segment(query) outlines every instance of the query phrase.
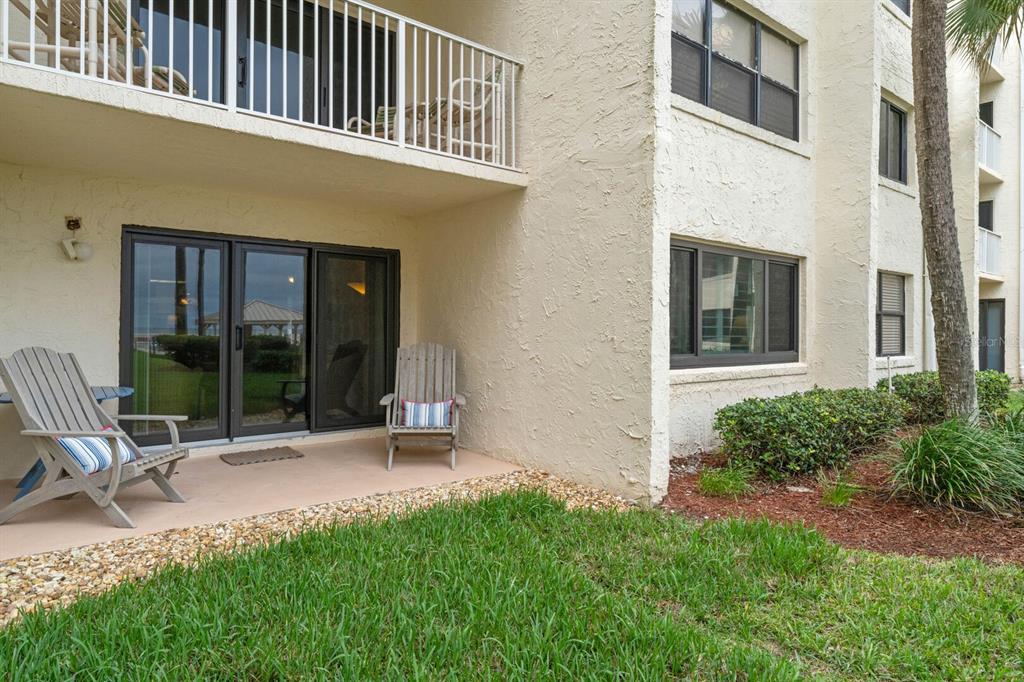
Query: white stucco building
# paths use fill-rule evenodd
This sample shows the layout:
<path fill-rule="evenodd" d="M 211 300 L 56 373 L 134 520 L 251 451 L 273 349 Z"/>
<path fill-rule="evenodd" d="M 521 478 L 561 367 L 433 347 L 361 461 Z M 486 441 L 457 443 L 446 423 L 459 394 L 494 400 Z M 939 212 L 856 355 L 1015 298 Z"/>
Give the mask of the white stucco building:
<path fill-rule="evenodd" d="M 183 0 L 63 2 L 0 0 L 0 352 L 37 344 L 75 353 L 96 383 L 133 386 L 133 411 L 189 413 L 184 437 L 206 444 L 249 438 L 344 438 L 378 432 L 397 345 L 432 340 L 458 348 L 465 446 L 651 502 L 665 494 L 670 457 L 714 446 L 711 421 L 716 408 L 743 398 L 824 386 L 867 386 L 886 373 L 933 366 L 914 158 L 909 16 L 893 0 L 791 1 L 630 0 L 562 3 L 392 0 L 377 6 L 347 0 Z M 1017 46 L 998 53 L 983 76 L 960 62 L 950 66 L 954 175 L 966 281 L 987 350 L 978 361 L 1021 377 L 1021 58 Z M 33 454 L 20 442 L 14 409 L 0 404 L 0 478 L 18 476 Z M 257 302 L 274 313 L 275 334 L 246 322 L 243 311 Z M 161 431 L 135 432 L 142 442 L 159 442 Z"/>

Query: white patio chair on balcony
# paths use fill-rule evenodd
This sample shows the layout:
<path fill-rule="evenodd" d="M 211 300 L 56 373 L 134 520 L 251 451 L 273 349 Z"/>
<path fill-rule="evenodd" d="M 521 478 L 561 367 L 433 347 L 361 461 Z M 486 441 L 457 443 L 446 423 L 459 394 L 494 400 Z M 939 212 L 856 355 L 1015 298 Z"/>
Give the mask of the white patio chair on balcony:
<path fill-rule="evenodd" d="M 494 161 L 500 156 L 500 136 L 504 125 L 503 78 L 503 66 L 500 62 L 489 74 L 479 77 L 464 77 L 455 79 L 449 84 L 447 97 L 430 101 L 425 105 L 426 113 L 420 120 L 422 135 L 427 147 L 467 157 Z"/>
<path fill-rule="evenodd" d="M 130 528 L 135 524 L 113 499 L 119 489 L 147 481 L 154 482 L 172 503 L 186 501 L 169 481 L 179 460 L 188 456 L 188 450 L 179 444 L 175 422 L 188 419 L 182 416 L 124 415 L 112 418 L 100 406 L 74 356 L 42 348 L 25 348 L 0 361 L 0 375 L 24 426 L 21 435 L 30 438 L 45 469 L 42 479 L 35 488 L 0 510 L 0 524 L 27 509 L 47 501 L 81 492 L 87 494 L 117 527 Z M 125 420 L 166 422 L 172 445 L 155 452 L 143 453 L 116 422 Z"/>
<path fill-rule="evenodd" d="M 98 0 L 82 0 L 86 5 L 84 26 L 82 20 L 82 7 L 79 0 L 61 0 L 59 33 L 52 30 L 57 14 L 55 1 L 37 0 L 35 10 L 35 26 L 50 42 L 35 42 L 34 51 L 55 56 L 63 70 L 74 72 L 83 71 L 81 61 L 84 55 L 86 63 L 84 72 L 90 75 L 103 75 L 105 66 L 108 80 L 126 82 L 127 59 L 124 53 L 124 45 L 128 42 L 126 32 L 127 12 L 124 0 L 109 0 L 107 7 L 107 41 L 102 40 L 102 2 Z M 140 51 L 143 63 L 132 67 L 132 84 L 168 92 L 168 79 L 173 77 L 173 93 L 192 97 L 193 92 L 186 78 L 180 73 L 165 66 L 152 64 L 147 44 L 147 36 L 136 20 L 131 18 L 131 49 Z M 22 61 L 30 61 L 33 48 L 31 42 L 11 40 L 9 46 L 11 55 Z M 21 12 L 27 21 L 32 16 L 30 7 L 22 0 L 10 0 L 12 6 Z M 97 36 L 94 43 L 89 36 Z"/>

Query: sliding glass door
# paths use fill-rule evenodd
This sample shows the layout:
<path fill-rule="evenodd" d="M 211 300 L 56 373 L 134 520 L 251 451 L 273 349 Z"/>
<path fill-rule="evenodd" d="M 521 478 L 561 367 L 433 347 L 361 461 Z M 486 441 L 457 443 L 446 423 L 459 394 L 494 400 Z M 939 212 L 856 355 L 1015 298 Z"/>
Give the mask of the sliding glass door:
<path fill-rule="evenodd" d="M 395 103 L 396 48 L 394 22 L 387 28 L 370 22 L 371 12 L 365 11 L 362 22 L 356 14 L 346 19 L 339 5 L 333 16 L 333 51 L 330 33 L 330 9 L 305 0 L 255 0 L 238 4 L 238 63 L 237 100 L 239 108 L 343 129 L 347 127 L 346 116 L 373 120 L 373 108 Z M 334 122 L 329 121 L 328 101 L 333 92 Z"/>
<path fill-rule="evenodd" d="M 213 439 L 227 436 L 224 362 L 227 348 L 222 335 L 220 321 L 227 309 L 227 252 L 223 243 L 194 239 L 170 239 L 152 237 L 132 240 L 127 250 L 130 261 L 125 299 L 130 308 L 127 329 L 122 329 L 122 382 L 136 389 L 129 411 L 142 414 L 185 415 L 189 419 L 178 426 L 189 439 Z M 164 422 L 140 422 L 131 426 L 141 442 L 161 442 L 169 438 Z"/>
<path fill-rule="evenodd" d="M 379 399 L 391 389 L 397 343 L 397 252 L 262 241 L 128 228 L 125 234 L 122 306 L 121 383 L 135 388 L 135 395 L 121 403 L 123 412 L 186 415 L 189 419 L 180 425 L 183 441 L 208 440 L 265 434 L 350 428 L 383 423 Z M 144 444 L 167 442 L 169 436 L 162 422 L 132 424 L 135 436 Z"/>
<path fill-rule="evenodd" d="M 233 405 L 234 433 L 246 435 L 307 429 L 307 359 L 306 250 L 239 244 L 236 253 L 237 273 L 240 279 L 235 288 L 240 293 L 235 302 L 233 338 L 234 376 L 236 382 L 231 394 L 241 397 Z"/>
<path fill-rule="evenodd" d="M 332 428 L 372 423 L 382 420 L 383 409 L 379 404 L 380 398 L 392 389 L 388 384 L 389 364 L 394 356 L 386 351 L 392 346 L 388 310 L 391 306 L 387 262 L 385 258 L 319 252 L 317 256 L 317 332 L 315 348 L 316 406 L 315 422 L 318 428 Z"/>

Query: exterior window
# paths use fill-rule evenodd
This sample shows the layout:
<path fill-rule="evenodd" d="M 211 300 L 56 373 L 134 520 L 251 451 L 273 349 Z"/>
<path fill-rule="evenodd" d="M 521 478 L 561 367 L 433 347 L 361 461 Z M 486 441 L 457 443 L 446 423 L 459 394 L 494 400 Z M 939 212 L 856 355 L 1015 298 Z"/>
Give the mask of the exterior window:
<path fill-rule="evenodd" d="M 905 276 L 880 272 L 878 276 L 876 354 L 880 357 L 905 355 Z"/>
<path fill-rule="evenodd" d="M 727 4 L 713 0 L 674 0 L 672 38 L 672 91 L 737 118 L 795 140 L 799 138 L 798 46 Z"/>
<path fill-rule="evenodd" d="M 911 11 L 911 0 L 891 0 L 892 3 L 910 17 Z"/>
<path fill-rule="evenodd" d="M 797 331 L 798 273 L 796 260 L 679 242 L 672 245 L 670 285 L 670 343 L 673 367 L 713 366 L 789 362 L 798 360 Z"/>
<path fill-rule="evenodd" d="M 988 200 L 979 202 L 978 217 L 978 221 L 979 227 L 990 231 L 994 231 L 994 225 L 993 214 L 994 204 L 992 200 Z"/>
<path fill-rule="evenodd" d="M 880 136 L 879 173 L 888 178 L 901 183 L 907 184 L 907 113 L 882 98 L 880 109 Z"/>
<path fill-rule="evenodd" d="M 994 107 L 993 102 L 990 101 L 979 104 L 979 119 L 991 128 L 994 128 Z"/>

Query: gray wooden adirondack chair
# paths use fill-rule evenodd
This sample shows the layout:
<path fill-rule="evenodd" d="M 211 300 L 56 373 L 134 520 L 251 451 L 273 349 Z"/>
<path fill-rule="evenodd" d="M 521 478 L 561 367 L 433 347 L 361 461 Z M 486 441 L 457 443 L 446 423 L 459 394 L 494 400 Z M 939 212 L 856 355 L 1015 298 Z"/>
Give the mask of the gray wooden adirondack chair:
<path fill-rule="evenodd" d="M 20 434 L 31 438 L 46 471 L 37 488 L 0 510 L 0 525 L 26 509 L 52 499 L 84 492 L 101 508 L 116 526 L 129 529 L 135 525 L 113 499 L 119 489 L 152 479 L 171 502 L 185 502 L 184 498 L 169 482 L 178 460 L 188 457 L 188 450 L 180 446 L 175 422 L 188 419 L 181 416 L 121 415 L 112 419 L 97 402 L 74 355 L 41 348 L 25 348 L 0 361 L 0 376 L 11 396 L 25 428 Z M 113 454 L 111 467 L 89 475 L 57 441 L 58 437 L 97 437 L 107 439 Z M 171 446 L 156 453 L 143 454 L 116 422 L 125 420 L 142 421 L 165 421 L 171 436 Z M 118 454 L 118 441 L 130 450 L 133 459 L 123 464 Z M 164 472 L 157 468 L 166 465 Z"/>
<path fill-rule="evenodd" d="M 395 392 L 385 395 L 379 403 L 387 407 L 387 469 L 391 471 L 394 453 L 402 443 L 431 444 L 441 443 L 449 446 L 451 451 L 451 467 L 454 471 L 458 444 L 459 413 L 465 402 L 465 398 L 456 392 L 455 374 L 456 366 L 456 350 L 432 343 L 424 343 L 398 349 L 395 385 Z M 450 399 L 454 400 L 450 427 L 402 427 L 402 401 L 425 402 L 442 402 Z"/>

